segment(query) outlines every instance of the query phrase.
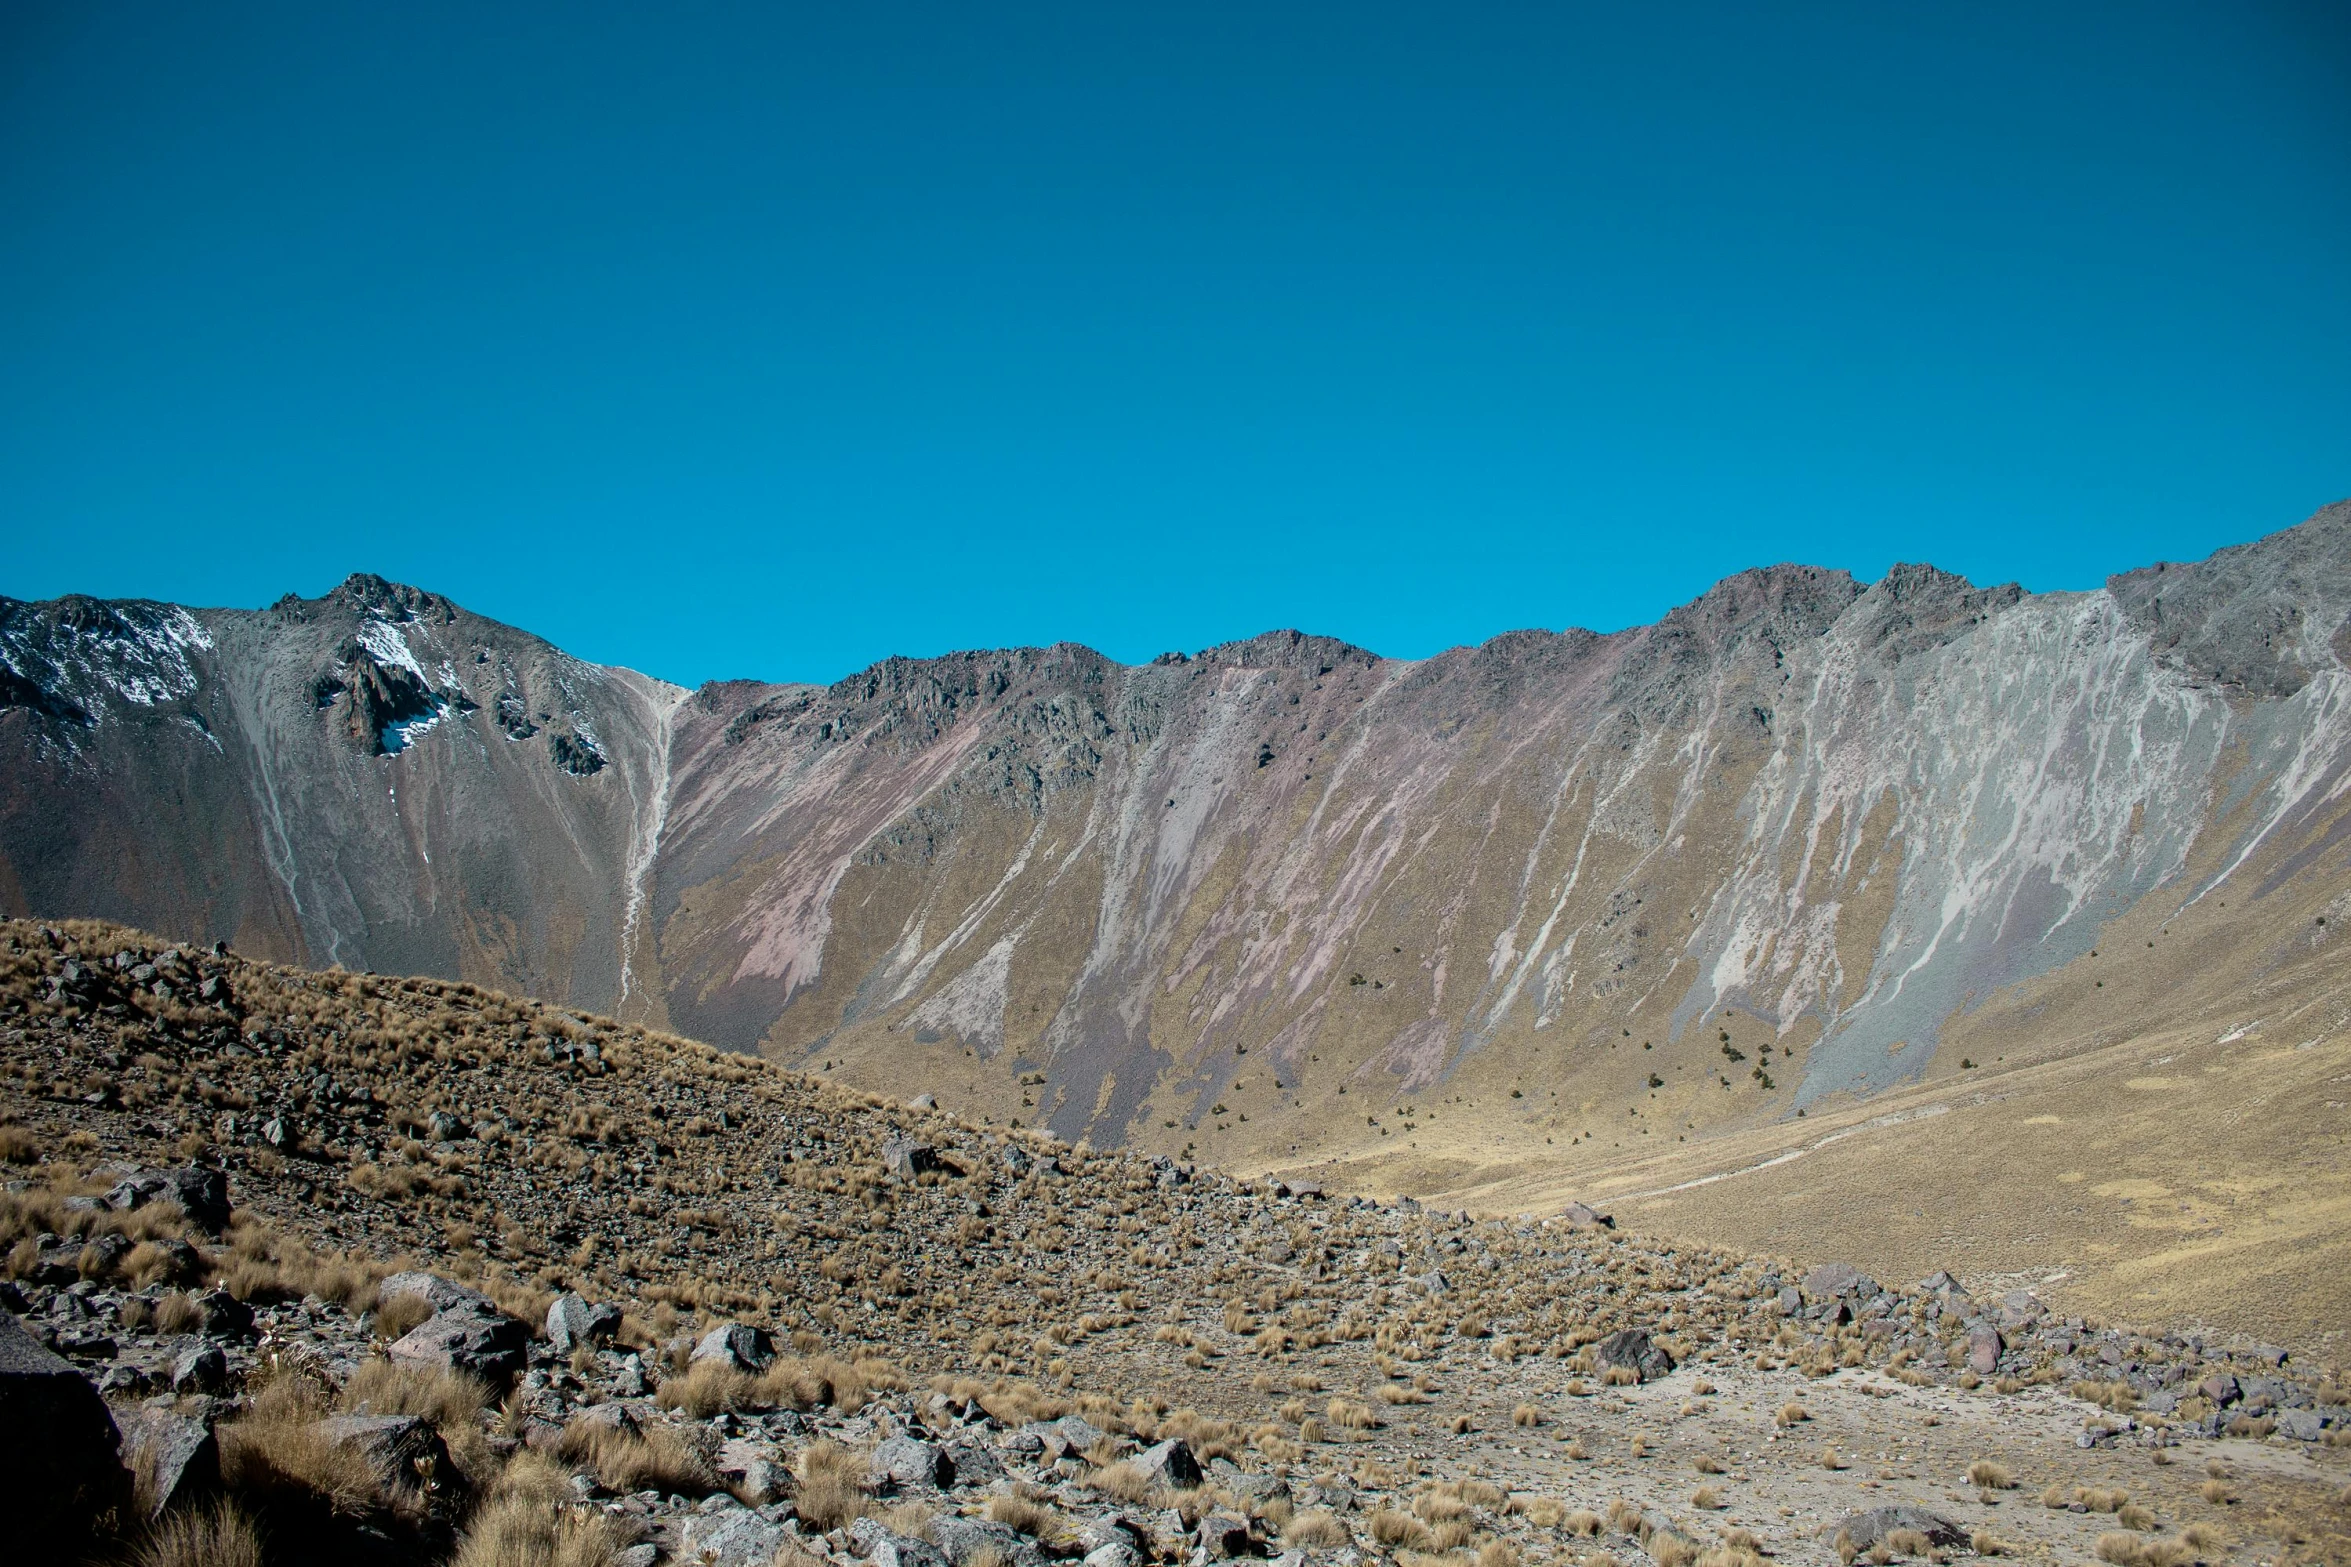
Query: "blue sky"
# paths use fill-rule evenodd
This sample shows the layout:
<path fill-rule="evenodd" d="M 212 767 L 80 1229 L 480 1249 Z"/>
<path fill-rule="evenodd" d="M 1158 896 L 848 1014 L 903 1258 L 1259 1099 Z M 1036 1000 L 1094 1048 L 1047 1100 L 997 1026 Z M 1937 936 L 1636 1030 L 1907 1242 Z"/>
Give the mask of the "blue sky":
<path fill-rule="evenodd" d="M 1742 566 L 1793 559 L 1874 575 L 1901 558 L 2046 590 L 2268 533 L 2351 491 L 2351 23 L 2340 5 L 1479 6 L 461 5 L 116 6 L 17 0 L 0 29 L 0 594 L 94 593 L 252 606 L 366 569 L 434 588 L 582 654 L 675 678 L 833 679 L 888 653 L 1080 639 L 1128 660 L 1293 625 L 1411 657 L 1518 627 L 1641 623 Z"/>

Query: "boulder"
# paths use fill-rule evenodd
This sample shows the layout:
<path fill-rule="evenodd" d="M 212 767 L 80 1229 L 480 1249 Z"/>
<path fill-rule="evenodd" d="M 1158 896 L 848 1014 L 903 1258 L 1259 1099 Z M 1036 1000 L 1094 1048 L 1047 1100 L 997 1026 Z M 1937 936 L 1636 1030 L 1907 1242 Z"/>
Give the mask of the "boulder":
<path fill-rule="evenodd" d="M 1843 1522 L 1837 1533 L 1840 1555 L 1847 1544 L 1855 1555 L 1867 1554 L 1894 1533 L 1911 1530 L 1925 1537 L 1934 1548 L 1945 1549 L 1968 1544 L 1969 1532 L 1950 1520 L 1912 1505 L 1895 1505 L 1854 1513 Z"/>
<path fill-rule="evenodd" d="M 194 1166 L 175 1169 L 143 1169 L 118 1181 L 105 1196 L 107 1207 L 126 1212 L 157 1201 L 176 1201 L 191 1221 L 209 1233 L 220 1234 L 228 1225 L 232 1212 L 226 1177 L 219 1171 Z"/>
<path fill-rule="evenodd" d="M 1134 1547 L 1123 1541 L 1112 1540 L 1095 1547 L 1083 1557 L 1081 1567 L 1139 1567 L 1141 1559 Z"/>
<path fill-rule="evenodd" d="M 1873 1295 L 1878 1293 L 1876 1283 L 1849 1263 L 1831 1262 L 1814 1267 L 1806 1276 L 1802 1285 L 1805 1297 L 1816 1303 L 1838 1298 Z"/>
<path fill-rule="evenodd" d="M 2236 1402 L 2241 1396 L 2240 1384 L 2233 1374 L 2223 1371 L 2206 1376 L 2198 1385 L 2199 1393 L 2218 1407 L 2226 1407 Z"/>
<path fill-rule="evenodd" d="M 625 1435 L 637 1435 L 641 1425 L 625 1404 L 608 1402 L 583 1408 L 572 1417 L 570 1424 L 588 1429 L 609 1428 Z"/>
<path fill-rule="evenodd" d="M 1995 1371 L 2004 1346 L 2000 1330 L 1983 1323 L 1969 1333 L 1967 1343 L 1967 1362 L 1970 1368 L 1980 1375 L 1989 1375 Z"/>
<path fill-rule="evenodd" d="M 729 1483 L 750 1505 L 763 1506 L 778 1499 L 789 1490 L 789 1475 L 776 1450 L 769 1443 L 737 1437 L 722 1444 L 717 1453 L 714 1466 L 721 1478 Z"/>
<path fill-rule="evenodd" d="M 1001 1463 L 983 1441 L 963 1436 L 946 1444 L 948 1456 L 954 1467 L 956 1485 L 963 1487 L 991 1484 L 1006 1477 Z"/>
<path fill-rule="evenodd" d="M 1202 1470 L 1188 1444 L 1182 1438 L 1169 1438 L 1143 1451 L 1132 1460 L 1133 1465 L 1151 1487 L 1187 1491 L 1201 1484 Z"/>
<path fill-rule="evenodd" d="M 929 1111 L 937 1109 L 937 1101 L 934 1094 L 926 1092 L 916 1096 L 908 1102 L 908 1108 L 920 1111 Z"/>
<path fill-rule="evenodd" d="M 0 1475 L 11 1501 L 6 1515 L 11 1555 L 22 1561 L 79 1561 L 94 1548 L 96 1522 L 129 1503 L 129 1477 L 119 1458 L 120 1437 L 111 1415 L 93 1387 L 65 1361 L 39 1344 L 12 1315 L 0 1313 Z"/>
<path fill-rule="evenodd" d="M 199 1314 L 199 1331 L 207 1337 L 241 1339 L 253 1336 L 255 1320 L 252 1308 L 224 1289 L 215 1288 L 195 1296 L 192 1301 Z"/>
<path fill-rule="evenodd" d="M 930 1531 L 934 1542 L 953 1567 L 967 1567 L 985 1551 L 991 1551 L 1009 1567 L 1041 1567 L 1045 1555 L 1036 1542 L 1003 1524 L 984 1519 L 947 1515 L 934 1520 Z"/>
<path fill-rule="evenodd" d="M 1578 1229 L 1603 1228 L 1614 1229 L 1613 1215 L 1593 1208 L 1579 1201 L 1571 1201 L 1561 1211 L 1558 1217 L 1572 1228 Z"/>
<path fill-rule="evenodd" d="M 923 1173 L 941 1168 L 934 1146 L 905 1139 L 894 1139 L 885 1143 L 882 1152 L 882 1160 L 886 1170 L 895 1179 L 911 1182 Z"/>
<path fill-rule="evenodd" d="M 381 1493 L 388 1497 L 400 1491 L 422 1495 L 433 1512 L 451 1512 L 461 1502 L 468 1488 L 463 1472 L 452 1462 L 445 1444 L 431 1421 L 415 1415 L 341 1415 L 318 1422 L 316 1429 L 327 1443 L 360 1456 L 375 1477 Z"/>
<path fill-rule="evenodd" d="M 97 1280 L 114 1274 L 132 1248 L 132 1243 L 120 1234 L 107 1233 L 92 1237 L 82 1247 L 75 1266 L 82 1277 Z"/>
<path fill-rule="evenodd" d="M 1598 1342 L 1595 1355 L 1602 1366 L 1632 1371 L 1641 1383 L 1665 1377 L 1674 1369 L 1675 1362 L 1670 1354 L 1654 1343 L 1646 1330 L 1634 1328 L 1616 1331 Z"/>
<path fill-rule="evenodd" d="M 126 1432 L 127 1460 L 142 1509 L 150 1518 L 213 1495 L 220 1489 L 219 1449 L 211 1419 L 178 1415 L 164 1410 L 142 1410 Z"/>
<path fill-rule="evenodd" d="M 765 1369 L 776 1357 L 773 1340 L 766 1330 L 751 1325 L 736 1323 L 714 1328 L 696 1345 L 689 1358 L 692 1363 L 714 1361 L 740 1372 L 755 1374 Z"/>
<path fill-rule="evenodd" d="M 171 1375 L 171 1384 L 174 1392 L 181 1395 L 218 1393 L 227 1385 L 229 1369 L 224 1351 L 217 1344 L 199 1340 L 190 1344 L 175 1359 Z"/>
<path fill-rule="evenodd" d="M 379 1301 L 388 1302 L 398 1296 L 413 1295 L 422 1299 L 436 1312 L 467 1306 L 486 1312 L 495 1312 L 495 1305 L 486 1294 L 425 1271 L 408 1271 L 388 1276 L 378 1286 Z"/>
<path fill-rule="evenodd" d="M 1070 1414 L 1052 1423 L 1069 1450 L 1082 1455 L 1104 1440 L 1106 1433 L 1081 1417 Z"/>
<path fill-rule="evenodd" d="M 785 1541 L 787 1532 L 780 1524 L 770 1522 L 758 1512 L 738 1505 L 723 1505 L 708 1512 L 688 1516 L 681 1529 L 681 1548 L 676 1557 L 681 1562 L 706 1564 L 710 1567 L 768 1567 Z"/>
<path fill-rule="evenodd" d="M 1252 1554 L 1252 1543 L 1247 1520 L 1229 1513 L 1212 1512 L 1202 1517 L 1195 1533 L 1199 1546 L 1212 1559 L 1234 1559 Z"/>
<path fill-rule="evenodd" d="M 568 1354 L 578 1345 L 608 1343 L 616 1336 L 622 1316 L 618 1308 L 608 1303 L 591 1304 L 576 1293 L 565 1292 L 549 1306 L 544 1325 L 544 1335 L 557 1351 Z"/>
<path fill-rule="evenodd" d="M 938 1550 L 925 1541 L 898 1534 L 873 1519 L 859 1519 L 852 1524 L 849 1531 L 852 1547 L 877 1567 L 948 1567 L 947 1560 Z"/>
<path fill-rule="evenodd" d="M 902 1434 L 888 1439 L 876 1446 L 870 1461 L 871 1476 L 877 1484 L 945 1488 L 953 1484 L 954 1470 L 952 1462 L 938 1444 Z"/>
<path fill-rule="evenodd" d="M 395 1363 L 467 1374 L 500 1386 L 512 1380 L 526 1365 L 530 1335 L 521 1323 L 493 1312 L 461 1307 L 440 1311 L 390 1346 L 388 1354 Z"/>

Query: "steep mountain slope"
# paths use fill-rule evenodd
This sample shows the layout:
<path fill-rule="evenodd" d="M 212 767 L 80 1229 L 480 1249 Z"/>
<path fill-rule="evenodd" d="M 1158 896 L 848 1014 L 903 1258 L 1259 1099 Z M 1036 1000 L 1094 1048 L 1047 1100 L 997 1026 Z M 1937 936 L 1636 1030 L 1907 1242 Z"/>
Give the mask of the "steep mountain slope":
<path fill-rule="evenodd" d="M 319 601 L 289 598 L 255 614 L 70 598 L 44 604 L 0 603 L 0 754 L 0 896 L 12 908 L 117 914 L 302 960 L 397 971 L 463 973 L 609 1006 L 619 999 L 637 867 L 656 836 L 668 716 L 684 693 L 628 671 L 591 666 L 430 594 L 359 575 Z"/>
<path fill-rule="evenodd" d="M 2037 1050 L 2090 1051 L 2258 981 L 2351 883 L 2351 504 L 2197 565 L 2149 567 L 2091 593 L 2032 595 L 1905 566 L 1870 586 L 1816 567 L 1743 572 L 1653 626 L 1614 634 L 1520 632 L 1409 664 L 1289 632 L 1129 668 L 1075 645 L 886 662 L 830 687 L 722 683 L 688 695 L 624 671 L 594 669 L 431 596 L 368 579 L 255 614 L 73 601 L 0 609 L 0 654 L 12 672 L 0 721 L 0 898 L 21 912 L 103 915 L 309 961 L 460 976 L 585 1004 L 900 1093 L 932 1090 L 959 1112 L 1266 1168 L 1326 1163 L 1369 1185 L 1472 1189 L 1513 1171 L 1595 1182 L 1674 1137 L 1710 1149 L 1935 1079 L 1965 1036 L 2001 1071 Z M 2108 985 L 2089 970 L 2122 931 L 2147 941 L 2183 908 L 2198 911 L 2198 969 L 2151 960 Z M 2323 963 L 2295 995 L 2325 1038 L 2344 1030 Z"/>

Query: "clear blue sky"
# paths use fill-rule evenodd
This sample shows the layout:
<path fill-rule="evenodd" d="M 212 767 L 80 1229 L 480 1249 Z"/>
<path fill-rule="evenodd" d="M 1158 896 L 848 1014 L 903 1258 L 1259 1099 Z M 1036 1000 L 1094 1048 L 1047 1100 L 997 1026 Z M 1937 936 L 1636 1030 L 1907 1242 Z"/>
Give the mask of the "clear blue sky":
<path fill-rule="evenodd" d="M 2339 4 L 1295 5 L 134 4 L 16 0 L 0 9 L 0 594 L 88 592 L 253 606 L 366 569 L 434 588 L 588 656 L 675 678 L 833 679 L 885 654 L 1076 639 L 1131 660 L 1292 624 L 1413 657 L 1516 627 L 1637 624 L 1745 565 L 1795 559 L 1875 575 L 1899 558 L 2049 589 L 2259 536 L 2351 492 L 2351 13 Z"/>

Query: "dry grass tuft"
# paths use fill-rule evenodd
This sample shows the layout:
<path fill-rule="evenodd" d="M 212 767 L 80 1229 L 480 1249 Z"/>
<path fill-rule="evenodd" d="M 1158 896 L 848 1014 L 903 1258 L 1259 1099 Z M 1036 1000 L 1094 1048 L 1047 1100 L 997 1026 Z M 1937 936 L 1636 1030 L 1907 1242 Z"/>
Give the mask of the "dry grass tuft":
<path fill-rule="evenodd" d="M 1096 1470 L 1086 1482 L 1095 1491 L 1129 1503 L 1141 1503 L 1149 1497 L 1152 1487 L 1145 1475 L 1130 1462 L 1120 1461 Z"/>
<path fill-rule="evenodd" d="M 638 1433 L 577 1416 L 559 1436 L 554 1449 L 557 1458 L 590 1468 L 604 1488 L 617 1494 L 647 1489 L 701 1495 L 717 1487 L 717 1475 L 701 1453 L 668 1427 L 653 1425 Z"/>
<path fill-rule="evenodd" d="M 332 1442 L 318 1423 L 325 1413 L 314 1390 L 295 1378 L 286 1376 L 265 1387 L 244 1419 L 221 1427 L 218 1433 L 222 1478 L 229 1491 L 265 1503 L 272 1498 L 315 1502 L 338 1514 L 354 1517 L 384 1502 L 377 1476 L 361 1453 Z"/>
<path fill-rule="evenodd" d="M 422 1294 L 409 1293 L 394 1296 L 378 1305 L 372 1315 L 371 1330 L 378 1339 L 387 1343 L 401 1338 L 434 1315 L 433 1307 Z"/>
<path fill-rule="evenodd" d="M 1990 1460 L 1977 1460 L 1968 1468 L 1967 1475 L 1969 1483 L 1984 1489 L 2003 1490 L 2015 1488 L 2018 1484 L 2011 1471 L 1998 1462 Z"/>
<path fill-rule="evenodd" d="M 343 1389 L 339 1404 L 345 1411 L 385 1415 L 413 1415 L 430 1419 L 445 1435 L 476 1426 L 483 1410 L 490 1405 L 491 1389 L 468 1375 L 441 1370 L 399 1366 L 379 1359 L 362 1362 Z"/>
<path fill-rule="evenodd" d="M 231 1503 L 224 1501 L 201 1511 L 180 1513 L 161 1522 L 148 1536 L 131 1559 L 134 1567 L 264 1567 L 260 1536 L 251 1521 Z"/>
<path fill-rule="evenodd" d="M 616 1536 L 603 1515 L 578 1505 L 548 1505 L 520 1497 L 505 1497 L 480 1509 L 466 1530 L 451 1567 L 610 1567 L 617 1555 Z"/>
<path fill-rule="evenodd" d="M 800 1516 L 823 1531 L 843 1526 L 869 1509 L 863 1483 L 868 1463 L 862 1454 L 831 1440 L 818 1440 L 802 1451 L 798 1468 L 799 1488 L 794 1505 Z"/>
<path fill-rule="evenodd" d="M 1328 1510 L 1317 1509 L 1294 1515 L 1283 1528 L 1281 1535 L 1284 1544 L 1294 1548 L 1336 1548 L 1349 1544 L 1349 1534 L 1344 1524 Z"/>
<path fill-rule="evenodd" d="M 1521 1428 L 1532 1428 L 1541 1424 L 1541 1417 L 1539 1409 L 1531 1403 L 1521 1403 L 1512 1410 L 1512 1425 Z"/>
<path fill-rule="evenodd" d="M 987 1518 L 1038 1540 L 1049 1542 L 1058 1538 L 1063 1531 L 1059 1517 L 1050 1509 L 1017 1494 L 992 1497 L 984 1510 Z"/>

